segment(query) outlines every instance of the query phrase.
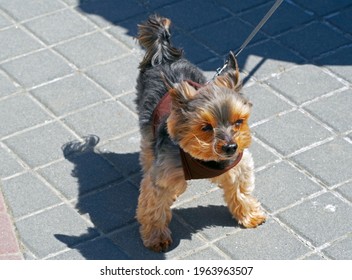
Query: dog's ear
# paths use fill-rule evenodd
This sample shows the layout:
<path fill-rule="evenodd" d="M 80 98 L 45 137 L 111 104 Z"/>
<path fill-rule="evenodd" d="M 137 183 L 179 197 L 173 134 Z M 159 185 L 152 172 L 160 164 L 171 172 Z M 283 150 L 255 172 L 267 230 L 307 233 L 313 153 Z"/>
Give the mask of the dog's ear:
<path fill-rule="evenodd" d="M 230 51 L 229 58 L 227 68 L 227 72 L 223 75 L 216 77 L 214 81 L 214 84 L 221 87 L 225 87 L 236 91 L 239 91 L 241 87 L 240 77 L 238 65 L 235 55 L 231 52 Z"/>
<path fill-rule="evenodd" d="M 197 92 L 197 90 L 187 82 L 185 81 L 175 85 L 175 87 L 169 91 L 172 98 L 173 104 L 178 105 L 184 105 L 189 101 L 193 99 Z"/>
<path fill-rule="evenodd" d="M 229 54 L 228 65 L 228 69 L 230 69 L 235 70 L 238 74 L 239 76 L 239 69 L 236 57 L 232 51 L 231 50 Z"/>

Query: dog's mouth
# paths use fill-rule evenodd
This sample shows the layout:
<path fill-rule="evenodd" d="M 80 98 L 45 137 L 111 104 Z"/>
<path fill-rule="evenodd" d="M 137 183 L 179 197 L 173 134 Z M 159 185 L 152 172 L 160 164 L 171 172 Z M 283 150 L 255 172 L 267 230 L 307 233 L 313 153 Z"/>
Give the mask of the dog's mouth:
<path fill-rule="evenodd" d="M 231 156 L 225 155 L 219 155 L 219 161 L 231 161 L 236 160 L 240 153 L 238 152 L 237 152 Z"/>

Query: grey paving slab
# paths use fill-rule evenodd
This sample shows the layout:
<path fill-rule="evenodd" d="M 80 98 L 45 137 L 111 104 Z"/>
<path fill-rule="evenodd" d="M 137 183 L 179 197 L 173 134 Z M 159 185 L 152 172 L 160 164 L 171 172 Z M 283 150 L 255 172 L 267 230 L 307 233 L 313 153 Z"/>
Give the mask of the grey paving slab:
<path fill-rule="evenodd" d="M 0 0 L 0 7 L 6 11 L 17 20 L 21 21 L 29 19 L 38 16 L 55 11 L 59 9 L 65 8 L 64 4 L 58 0 L 46 1 L 43 2 L 35 0 L 29 0 L 24 2 L 21 0 L 12 0 L 14 1 Z"/>
<path fill-rule="evenodd" d="M 308 105 L 309 106 L 304 107 L 309 111 L 315 115 L 320 119 L 341 133 L 352 130 L 352 114 L 341 114 L 341 112 L 348 112 L 352 107 L 352 90 L 346 90 L 348 91 L 339 92 L 333 95 Z"/>
<path fill-rule="evenodd" d="M 104 27 L 112 24 L 113 23 L 117 23 L 135 16 L 146 11 L 145 7 L 135 0 L 131 1 L 117 2 L 113 0 L 107 0 L 103 2 L 98 3 L 93 0 L 87 1 L 80 1 L 78 7 L 77 5 L 77 10 L 83 14 L 88 17 L 98 25 Z"/>
<path fill-rule="evenodd" d="M 272 212 L 276 211 L 282 208 L 301 200 L 303 198 L 313 194 L 322 190 L 323 189 L 305 175 L 285 162 L 281 162 L 261 171 L 256 174 L 256 183 L 255 194 L 260 202 L 264 205 L 265 208 Z"/>
<path fill-rule="evenodd" d="M 174 209 L 174 213 L 179 216 L 189 224 L 193 229 L 195 231 L 200 233 L 208 239 L 213 240 L 239 230 L 240 229 L 238 223 L 232 217 L 223 199 L 223 193 L 221 189 L 207 194 L 203 195 L 187 203 L 181 205 Z M 202 217 L 208 217 L 205 219 Z"/>
<path fill-rule="evenodd" d="M 196 198 L 204 195 L 214 191 L 214 188 L 216 191 L 218 187 L 214 184 L 211 183 L 207 180 L 191 180 L 187 182 L 187 188 L 185 192 L 178 197 L 173 206 L 176 209 L 180 204 L 196 199 Z"/>
<path fill-rule="evenodd" d="M 22 85 L 26 87 L 32 87 L 39 84 L 50 81 L 57 78 L 73 73 L 73 69 L 60 57 L 49 50 L 45 50 L 38 52 L 7 62 L 0 65 L 3 69 L 13 77 Z"/>
<path fill-rule="evenodd" d="M 12 154 L 6 149 L 0 146 L 0 178 L 4 178 L 12 175 L 22 171 L 24 169 L 16 159 L 14 155 Z"/>
<path fill-rule="evenodd" d="M 103 190 L 86 196 L 79 199 L 79 201 L 75 206 L 78 210 L 80 214 L 88 214 L 90 219 L 96 228 L 97 228 L 105 233 L 107 233 L 133 222 L 136 214 L 136 210 L 138 194 L 138 190 L 130 182 L 124 182 L 119 184 L 114 184 Z"/>
<path fill-rule="evenodd" d="M 198 251 L 192 254 L 181 258 L 181 259 L 188 260 L 221 260 L 226 259 L 223 254 L 221 254 L 217 251 L 214 249 L 210 247 L 206 247 L 205 249 Z"/>
<path fill-rule="evenodd" d="M 253 46 L 248 46 L 241 54 L 238 58 L 238 62 L 241 69 L 257 79 L 260 80 L 266 79 L 275 75 L 286 71 L 294 66 L 303 62 L 303 59 L 298 56 L 284 47 L 279 45 L 274 40 L 269 40 Z"/>
<path fill-rule="evenodd" d="M 293 160 L 299 163 L 303 167 L 323 181 L 329 186 L 351 179 L 352 175 L 350 167 L 352 163 L 352 145 L 348 142 L 342 139 L 337 139 L 309 150 L 294 157 L 293 156 Z"/>
<path fill-rule="evenodd" d="M 332 23 L 332 24 L 340 29 L 344 32 L 351 34 L 352 34 L 352 23 L 351 25 L 352 19 L 352 7 L 344 9 L 343 10 L 328 18 L 328 22 Z"/>
<path fill-rule="evenodd" d="M 236 14 L 242 12 L 246 11 L 261 5 L 267 2 L 266 0 L 262 0 L 244 1 L 237 1 L 235 5 L 233 3 L 226 0 L 216 0 L 216 4 L 217 3 L 222 6 L 225 7 L 231 11 Z"/>
<path fill-rule="evenodd" d="M 198 67 L 203 70 L 207 80 L 209 80 L 213 78 L 216 72 L 216 69 L 223 66 L 226 59 L 224 56 L 224 58 L 220 58 L 216 57 L 206 61 L 198 63 L 197 66 Z"/>
<path fill-rule="evenodd" d="M 348 135 L 350 140 L 352 140 L 352 133 L 351 133 L 349 134 Z"/>
<path fill-rule="evenodd" d="M 31 93 L 47 107 L 58 116 L 64 115 L 71 112 L 111 97 L 107 94 L 92 81 L 80 73 L 61 79 L 57 81 L 32 90 Z"/>
<path fill-rule="evenodd" d="M 346 184 L 345 184 L 337 188 L 337 191 L 341 193 L 344 197 L 348 199 L 352 202 L 352 183 L 348 183 Z"/>
<path fill-rule="evenodd" d="M 88 151 L 80 154 L 67 156 L 65 160 L 52 164 L 37 171 L 60 192 L 68 199 L 78 199 L 83 195 L 94 190 L 96 190 L 100 187 L 122 179 L 121 174 L 115 169 L 98 154 L 93 151 Z"/>
<path fill-rule="evenodd" d="M 235 51 L 243 42 L 248 36 L 253 29 L 250 25 L 245 23 L 238 18 L 232 17 L 223 21 L 214 23 L 209 25 L 203 25 L 200 29 L 193 32 L 192 35 L 193 36 L 219 54 L 225 55 L 231 50 Z M 266 39 L 266 38 L 260 30 L 251 43 L 251 44 Z M 234 36 L 233 30 L 236 30 L 236 36 Z M 222 44 L 218 44 L 219 41 Z M 228 28 L 223 28 L 225 26 Z"/>
<path fill-rule="evenodd" d="M 164 16 L 173 18 L 173 22 L 176 26 L 188 31 L 197 28 L 201 27 L 213 22 L 224 19 L 230 16 L 230 14 L 224 10 L 217 8 L 215 3 L 213 3 L 210 1 L 199 1 L 201 0 L 192 1 L 186 0 L 188 1 L 180 1 L 170 5 L 164 7 L 156 10 L 158 13 Z M 196 8 L 197 12 L 194 12 Z M 209 13 L 209 10 L 213 12 Z"/>
<path fill-rule="evenodd" d="M 94 26 L 85 20 L 81 18 L 72 10 L 67 9 L 65 10 L 61 10 L 43 17 L 37 18 L 25 23 L 25 26 L 29 29 L 42 40 L 48 44 L 54 44 L 63 40 L 66 40 L 79 35 L 95 30 Z"/>
<path fill-rule="evenodd" d="M 294 30 L 283 35 L 278 38 L 278 40 L 287 46 L 297 51 L 306 58 L 314 58 L 333 50 L 337 48 L 351 43 L 352 42 L 343 36 L 343 35 L 336 32 L 328 26 L 322 23 L 318 22 L 314 22 L 306 26 L 302 29 Z"/>
<path fill-rule="evenodd" d="M 305 238 L 309 240 L 314 246 L 320 246 L 328 242 L 330 242 L 338 238 L 351 232 L 352 221 L 349 217 L 352 209 L 350 205 L 346 204 L 330 193 L 326 193 L 302 203 L 279 214 L 279 218 L 281 219 Z"/>
<path fill-rule="evenodd" d="M 0 98 L 6 96 L 11 95 L 11 94 L 21 90 L 21 88 L 15 83 L 6 75 L 2 72 L 0 70 Z"/>
<path fill-rule="evenodd" d="M 351 65 L 352 61 L 352 47 L 350 46 L 345 48 L 338 50 L 335 52 L 326 56 L 323 58 L 317 61 L 319 65 L 321 65 L 325 66 L 332 71 L 351 83 L 352 81 L 352 72 L 351 67 L 348 66 Z"/>
<path fill-rule="evenodd" d="M 253 159 L 254 159 L 254 164 L 255 168 L 261 167 L 271 162 L 273 162 L 276 160 L 278 160 L 278 157 L 271 152 L 266 149 L 260 144 L 255 140 L 252 140 L 252 143 L 249 149 L 251 151 Z"/>
<path fill-rule="evenodd" d="M 267 81 L 268 84 L 290 99 L 299 104 L 309 100 L 313 99 L 330 92 L 339 89 L 345 86 L 335 78 L 324 72 L 320 68 L 313 65 L 306 64 L 292 69 L 282 74 L 272 78 Z"/>
<path fill-rule="evenodd" d="M 139 1 L 149 12 L 157 8 L 159 8 L 163 6 L 167 6 L 176 2 L 178 1 L 172 0 L 161 0 L 147 1 L 139 0 Z"/>
<path fill-rule="evenodd" d="M 255 229 L 250 229 L 242 230 L 215 243 L 216 245 L 233 259 L 265 259 L 269 260 L 282 259 L 295 259 L 308 252 L 309 252 L 309 249 L 293 235 L 289 233 L 274 220 L 269 220 L 265 223 Z"/>
<path fill-rule="evenodd" d="M 128 53 L 128 51 L 123 45 L 118 42 L 112 40 L 106 36 L 99 32 L 87 35 L 57 46 L 56 49 L 76 65 L 80 68 L 85 68 L 94 64 L 95 64 L 110 60 Z"/>
<path fill-rule="evenodd" d="M 298 26 L 300 26 L 314 19 L 312 15 L 306 12 L 302 9 L 294 5 L 287 1 L 284 1 L 263 27 L 261 30 L 271 36 L 274 36 Z M 252 9 L 240 15 L 242 19 L 250 23 L 254 26 L 256 26 L 273 5 L 273 1 L 267 1 L 271 2 L 254 9 Z"/>
<path fill-rule="evenodd" d="M 123 251 L 127 253 L 130 258 L 135 259 L 147 259 L 151 260 L 156 259 L 165 259 L 164 254 L 159 253 L 155 253 L 145 248 L 143 245 L 139 235 L 139 226 L 136 224 L 132 224 L 134 225 L 129 226 L 115 234 L 111 237 L 114 243 L 121 247 Z"/>
<path fill-rule="evenodd" d="M 54 122 L 28 131 L 14 136 L 5 140 L 5 144 L 24 161 L 31 167 L 36 167 L 53 161 L 63 157 L 61 149 L 62 145 L 74 139 L 74 136 L 62 126 L 58 123 Z"/>
<path fill-rule="evenodd" d="M 0 137 L 3 137 L 24 129 L 44 122 L 53 119 L 42 109 L 26 94 L 18 94 L 5 99 L 0 101 L 0 118 L 2 121 L 0 132 Z"/>
<path fill-rule="evenodd" d="M 295 0 L 294 1 L 294 2 L 301 6 L 310 10 L 318 15 L 326 15 L 337 11 L 341 9 L 342 11 L 343 9 L 351 4 L 351 2 L 347 0 L 337 0 L 333 2 L 329 1 L 330 0 L 316 1 Z"/>
<path fill-rule="evenodd" d="M 320 255 L 318 254 L 312 254 L 304 258 L 302 259 L 304 260 L 327 260 Z"/>
<path fill-rule="evenodd" d="M 71 250 L 51 258 L 51 260 L 124 260 L 129 259 L 128 255 L 127 255 L 117 246 L 108 238 L 100 238 L 95 240 L 86 242 L 78 245 Z"/>
<path fill-rule="evenodd" d="M 352 234 L 351 234 L 346 238 L 344 239 L 335 243 L 329 247 L 323 250 L 323 252 L 333 259 L 342 260 L 350 260 L 352 259 L 351 254 L 352 256 Z"/>
<path fill-rule="evenodd" d="M 170 229 L 172 232 L 173 243 L 168 252 L 164 253 L 156 253 L 149 250 L 144 247 L 140 238 L 139 231 L 139 226 L 136 224 L 134 224 L 119 231 L 111 236 L 113 242 L 123 249 L 130 257 L 132 259 L 151 259 L 149 260 L 168 259 L 179 258 L 179 255 L 184 255 L 186 252 L 191 251 L 201 246 L 205 246 L 205 242 L 199 238 L 197 234 L 190 232 L 190 229 L 183 224 L 179 222 L 176 218 L 173 218 L 170 225 Z"/>
<path fill-rule="evenodd" d="M 2 50 L 0 54 L 0 61 L 2 61 L 19 55 L 24 54 L 29 52 L 44 47 L 27 33 L 21 29 L 17 27 L 11 27 L 11 28 L 0 31 L 0 47 Z"/>
<path fill-rule="evenodd" d="M 137 128 L 138 127 L 137 118 L 129 111 L 115 101 L 109 101 L 104 103 L 103 103 L 71 115 L 65 117 L 64 121 L 71 127 L 81 136 L 86 136 L 92 134 L 96 135 L 104 140 L 118 136 L 120 132 L 127 133 Z"/>
<path fill-rule="evenodd" d="M 139 133 L 135 133 L 110 142 L 104 145 L 98 147 L 100 154 L 105 158 L 112 164 L 126 177 L 134 174 L 140 172 L 139 158 L 140 144 L 140 137 Z"/>
<path fill-rule="evenodd" d="M 140 50 L 141 49 L 136 39 L 138 33 L 138 29 L 137 25 L 141 23 L 146 21 L 149 15 L 149 13 L 148 12 L 144 12 L 133 17 L 125 20 L 117 25 L 110 26 L 106 31 L 128 47 L 132 49 L 136 49 Z M 151 1 L 153 2 L 147 2 L 151 4 L 152 4 L 156 1 Z"/>
<path fill-rule="evenodd" d="M 105 88 L 113 95 L 118 95 L 130 91 L 134 90 L 135 86 L 135 82 L 139 73 L 136 70 L 138 66 L 139 62 L 137 58 L 133 55 L 129 55 L 122 58 L 106 64 L 97 66 L 93 68 L 88 70 L 87 73 L 90 76 Z M 106 75 L 107 72 L 110 75 Z"/>
<path fill-rule="evenodd" d="M 195 64 L 205 61 L 213 57 L 214 53 L 212 52 L 206 47 L 199 43 L 190 36 L 186 35 L 178 35 L 180 36 L 175 36 L 172 41 L 176 46 L 183 49 L 184 51 L 185 57 Z"/>
<path fill-rule="evenodd" d="M 6 27 L 12 25 L 11 21 L 8 20 L 8 18 L 1 14 L 0 15 L 0 27 L 1 29 Z"/>
<path fill-rule="evenodd" d="M 8 180 L 3 181 L 3 188 L 2 188 L 4 196 L 10 208 L 14 218 L 18 218 L 22 216 L 30 214 L 34 212 L 60 203 L 61 201 L 57 195 L 51 190 L 45 184 L 32 174 L 28 173 L 23 174 Z"/>
<path fill-rule="evenodd" d="M 64 249 L 68 246 L 72 246 L 84 241 L 91 239 L 99 235 L 95 229 L 91 229 L 87 223 L 71 208 L 66 205 L 61 205 L 18 221 L 15 223 L 22 242 L 36 257 L 43 258 L 51 254 L 56 253 Z"/>
<path fill-rule="evenodd" d="M 331 136 L 330 132 L 319 125 L 299 111 L 295 111 L 279 116 L 272 120 L 253 128 L 256 136 L 274 147 L 282 154 L 287 155 L 316 142 L 321 141 Z"/>
<path fill-rule="evenodd" d="M 71 6 L 78 6 L 81 1 L 82 0 L 60 0 L 67 4 Z"/>
<path fill-rule="evenodd" d="M 129 110 L 130 110 L 136 114 L 137 114 L 137 108 L 135 101 L 136 97 L 136 93 L 134 92 L 128 94 L 120 96 L 117 100 L 118 100 L 126 106 L 127 106 Z"/>
<path fill-rule="evenodd" d="M 290 110 L 292 107 L 285 101 L 277 96 L 273 92 L 270 88 L 257 84 L 253 84 L 253 85 L 246 88 L 242 90 L 245 96 L 247 96 L 252 104 L 253 104 L 252 111 L 250 118 L 250 123 L 252 124 L 262 120 L 276 115 L 284 111 Z"/>

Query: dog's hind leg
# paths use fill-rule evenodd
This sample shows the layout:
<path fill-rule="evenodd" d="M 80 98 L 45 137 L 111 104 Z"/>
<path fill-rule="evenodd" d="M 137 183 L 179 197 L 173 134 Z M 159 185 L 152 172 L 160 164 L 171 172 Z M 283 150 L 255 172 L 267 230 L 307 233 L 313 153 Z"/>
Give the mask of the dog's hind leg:
<path fill-rule="evenodd" d="M 140 232 L 143 243 L 147 248 L 157 252 L 166 251 L 171 244 L 172 243 L 171 232 L 168 226 L 172 217 L 171 207 L 176 197 L 186 189 L 186 185 L 185 180 L 176 182 L 172 180 L 175 178 L 171 175 L 164 179 L 158 184 L 154 183 L 152 176 L 152 169 L 147 173 L 142 180 L 140 188 L 140 194 L 138 202 L 137 215 L 137 219 L 140 224 Z"/>

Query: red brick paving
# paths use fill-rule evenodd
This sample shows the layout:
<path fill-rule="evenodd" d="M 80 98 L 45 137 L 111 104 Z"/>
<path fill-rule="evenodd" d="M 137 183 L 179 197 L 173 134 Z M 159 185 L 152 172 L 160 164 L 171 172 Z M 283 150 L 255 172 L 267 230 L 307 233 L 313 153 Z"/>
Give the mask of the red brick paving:
<path fill-rule="evenodd" d="M 0 189 L 0 260 L 16 260 L 23 259 L 23 257 L 19 247 L 14 229 L 10 216 L 7 212 L 7 210 L 4 199 Z"/>

